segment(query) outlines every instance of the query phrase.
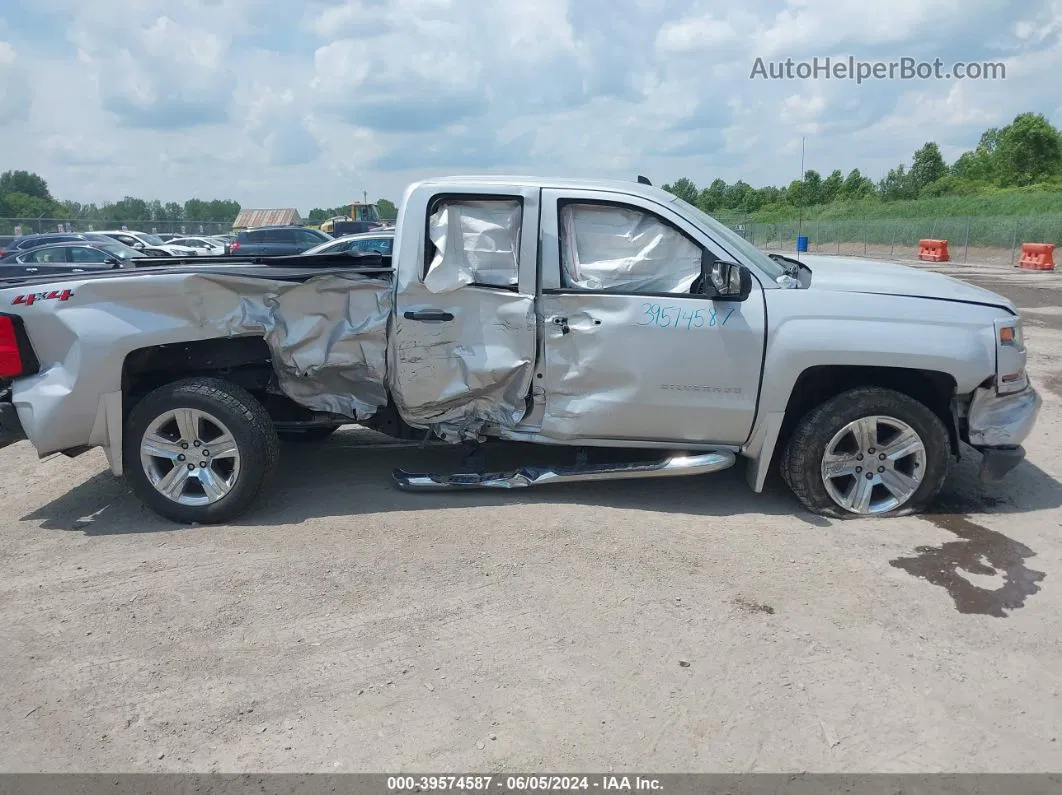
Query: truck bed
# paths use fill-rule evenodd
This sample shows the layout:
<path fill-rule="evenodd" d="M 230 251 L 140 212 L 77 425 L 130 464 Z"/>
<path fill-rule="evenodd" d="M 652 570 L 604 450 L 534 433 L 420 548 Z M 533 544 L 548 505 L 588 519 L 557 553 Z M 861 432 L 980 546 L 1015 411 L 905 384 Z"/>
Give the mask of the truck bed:
<path fill-rule="evenodd" d="M 362 274 L 368 276 L 387 277 L 393 272 L 391 256 L 365 252 L 340 252 L 323 254 L 270 257 L 235 257 L 146 258 L 136 262 L 134 266 L 95 271 L 86 271 L 54 274 L 4 276 L 0 267 L 0 287 L 23 285 L 54 284 L 70 281 L 85 282 L 121 278 L 181 274 L 209 274 L 254 277 L 287 282 L 300 282 L 323 275 L 339 275 Z"/>

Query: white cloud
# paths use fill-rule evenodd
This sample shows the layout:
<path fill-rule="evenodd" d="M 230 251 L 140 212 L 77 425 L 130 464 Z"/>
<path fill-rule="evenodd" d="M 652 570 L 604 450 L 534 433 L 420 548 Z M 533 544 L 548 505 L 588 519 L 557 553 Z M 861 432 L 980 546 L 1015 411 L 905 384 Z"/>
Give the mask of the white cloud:
<path fill-rule="evenodd" d="M 950 157 L 975 144 L 981 131 L 1031 109 L 1062 123 L 1062 101 L 1053 87 L 1062 62 L 1062 0 L 1027 0 L 1017 7 L 994 0 L 896 0 L 884 5 L 857 0 L 749 0 L 733 8 L 706 0 L 636 0 L 617 12 L 615 0 L 539 0 L 534 3 L 487 3 L 480 0 L 152 0 L 38 0 L 32 19 L 11 18 L 0 24 L 0 116 L 8 164 L 42 172 L 58 195 L 94 202 L 127 194 L 178 200 L 224 194 L 249 205 L 333 206 L 365 191 L 397 199 L 408 180 L 432 174 L 489 170 L 630 178 L 641 172 L 662 183 L 685 175 L 704 185 L 716 178 L 781 185 L 795 176 L 801 136 L 807 139 L 808 167 L 883 173 L 931 139 Z M 1006 60 L 1007 81 L 922 81 L 750 80 L 752 60 L 850 55 L 860 59 Z"/>
<path fill-rule="evenodd" d="M 661 52 L 667 54 L 684 54 L 693 52 L 708 51 L 736 39 L 737 33 L 729 22 L 708 17 L 698 17 L 675 22 L 666 23 L 657 34 L 656 45 Z"/>
<path fill-rule="evenodd" d="M 29 72 L 20 61 L 14 47 L 6 41 L 0 41 L 0 127 L 27 118 L 32 95 Z"/>

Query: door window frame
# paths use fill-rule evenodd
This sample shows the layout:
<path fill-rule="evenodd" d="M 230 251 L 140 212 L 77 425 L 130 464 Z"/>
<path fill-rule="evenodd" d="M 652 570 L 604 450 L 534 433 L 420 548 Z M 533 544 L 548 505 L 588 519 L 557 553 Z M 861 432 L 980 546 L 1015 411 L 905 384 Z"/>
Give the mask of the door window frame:
<path fill-rule="evenodd" d="M 520 208 L 519 237 L 516 243 L 516 282 L 510 285 L 487 284 L 478 282 L 472 282 L 464 287 L 476 287 L 515 293 L 520 293 L 520 281 L 522 266 L 522 254 L 526 208 L 525 197 L 519 194 L 499 193 L 438 193 L 430 196 L 427 202 L 423 229 L 424 243 L 419 279 L 422 284 L 428 273 L 431 264 L 438 250 L 431 238 L 431 218 L 441 205 L 448 201 L 456 203 L 481 202 L 517 202 Z"/>
<path fill-rule="evenodd" d="M 564 285 L 565 274 L 563 263 L 564 234 L 562 216 L 564 207 L 574 204 L 616 208 L 621 210 L 638 212 L 649 215 L 655 220 L 677 232 L 695 246 L 701 253 L 702 259 L 706 253 L 719 260 L 718 255 L 708 246 L 695 238 L 692 234 L 658 212 L 636 204 L 615 199 L 564 197 L 556 200 L 556 212 L 557 276 L 559 287 L 542 287 L 542 294 L 574 294 L 632 296 L 640 296 L 656 298 L 692 298 L 702 300 L 710 298 L 707 294 L 684 292 L 639 291 L 627 288 L 602 290 Z"/>

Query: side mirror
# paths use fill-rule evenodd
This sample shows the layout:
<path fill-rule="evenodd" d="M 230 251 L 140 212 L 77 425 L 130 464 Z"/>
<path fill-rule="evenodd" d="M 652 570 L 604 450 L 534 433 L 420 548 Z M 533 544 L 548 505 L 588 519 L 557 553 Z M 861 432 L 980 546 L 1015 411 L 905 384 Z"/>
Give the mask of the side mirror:
<path fill-rule="evenodd" d="M 120 264 L 118 259 L 111 257 L 109 257 L 104 260 L 104 263 L 109 265 L 116 266 Z"/>
<path fill-rule="evenodd" d="M 706 256 L 702 264 L 702 279 L 713 300 L 741 302 L 745 301 L 751 293 L 752 287 L 752 276 L 749 270 L 740 264 L 718 260 Z"/>

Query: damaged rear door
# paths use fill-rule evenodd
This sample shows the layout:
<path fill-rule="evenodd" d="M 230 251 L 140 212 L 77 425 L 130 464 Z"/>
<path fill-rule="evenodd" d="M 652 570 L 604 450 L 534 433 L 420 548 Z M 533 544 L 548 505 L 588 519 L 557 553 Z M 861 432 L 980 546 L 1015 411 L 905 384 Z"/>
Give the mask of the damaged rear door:
<path fill-rule="evenodd" d="M 397 241 L 394 256 L 398 266 L 396 305 L 391 336 L 389 378 L 395 403 L 404 420 L 414 427 L 433 428 L 445 438 L 474 438 L 487 424 L 509 428 L 520 422 L 526 412 L 536 353 L 535 289 L 537 265 L 539 192 L 538 188 L 508 189 L 498 193 L 441 192 L 424 198 L 422 208 L 407 208 L 404 223 L 424 218 L 420 235 L 410 234 L 407 226 Z M 417 251 L 405 250 L 419 239 Z"/>

